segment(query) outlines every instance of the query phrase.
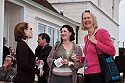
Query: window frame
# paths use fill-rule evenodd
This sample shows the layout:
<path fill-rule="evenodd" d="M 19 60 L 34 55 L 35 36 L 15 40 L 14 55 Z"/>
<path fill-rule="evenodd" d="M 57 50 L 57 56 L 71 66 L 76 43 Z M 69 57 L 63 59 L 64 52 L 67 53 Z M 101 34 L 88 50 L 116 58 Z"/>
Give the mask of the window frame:
<path fill-rule="evenodd" d="M 38 30 L 40 29 L 38 29 L 40 24 L 43 25 L 47 26 L 46 27 L 44 32 L 50 35 L 49 32 L 49 29 L 52 29 L 54 33 L 53 35 L 55 35 L 51 38 L 53 38 L 53 43 L 51 44 L 50 42 L 51 47 L 52 46 L 58 41 L 56 40 L 61 40 L 60 35 L 59 33 L 57 37 L 57 30 L 60 34 L 60 31 L 59 31 L 61 27 L 61 26 L 46 20 L 38 17 L 36 18 L 37 20 L 37 35 L 40 34 Z M 50 36 L 50 37 L 51 37 L 52 36 Z M 50 41 L 51 41 L 51 40 L 50 39 Z"/>

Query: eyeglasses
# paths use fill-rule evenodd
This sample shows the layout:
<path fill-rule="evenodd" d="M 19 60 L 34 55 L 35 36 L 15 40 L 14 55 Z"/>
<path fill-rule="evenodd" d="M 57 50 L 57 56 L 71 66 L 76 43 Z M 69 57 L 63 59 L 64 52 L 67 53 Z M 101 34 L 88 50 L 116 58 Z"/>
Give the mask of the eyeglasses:
<path fill-rule="evenodd" d="M 32 30 L 32 28 L 31 28 L 23 28 L 27 30 L 29 30 L 27 29 Z"/>
<path fill-rule="evenodd" d="M 32 30 L 32 28 L 29 29 Z"/>

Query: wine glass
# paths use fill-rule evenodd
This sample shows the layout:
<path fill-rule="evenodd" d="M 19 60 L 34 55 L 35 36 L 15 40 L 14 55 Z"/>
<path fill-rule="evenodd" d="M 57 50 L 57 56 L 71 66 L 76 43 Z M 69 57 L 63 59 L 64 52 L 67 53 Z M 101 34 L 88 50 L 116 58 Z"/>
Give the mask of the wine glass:
<path fill-rule="evenodd" d="M 10 77 L 11 83 L 13 83 L 13 81 L 14 75 L 10 75 Z"/>
<path fill-rule="evenodd" d="M 71 56 L 70 56 L 73 61 L 78 61 L 79 60 L 79 56 L 76 51 L 77 50 L 72 50 L 72 52 Z"/>
<path fill-rule="evenodd" d="M 72 54 L 71 58 L 74 60 L 76 60 L 76 54 Z"/>

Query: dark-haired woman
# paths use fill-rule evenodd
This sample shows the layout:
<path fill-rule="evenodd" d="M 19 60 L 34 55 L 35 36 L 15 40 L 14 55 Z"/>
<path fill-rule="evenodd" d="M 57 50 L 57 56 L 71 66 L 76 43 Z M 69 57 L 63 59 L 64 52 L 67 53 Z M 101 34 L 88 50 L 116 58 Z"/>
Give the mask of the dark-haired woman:
<path fill-rule="evenodd" d="M 61 34 L 61 42 L 60 42 L 56 44 L 55 45 L 52 49 L 49 56 L 48 57 L 47 61 L 50 68 L 49 78 L 48 82 L 51 83 L 76 83 L 77 81 L 77 71 L 81 66 L 82 68 L 82 62 L 81 64 L 78 57 L 82 56 L 82 51 L 80 47 L 81 46 L 76 45 L 73 41 L 74 41 L 75 37 L 74 38 L 75 34 L 74 31 L 72 27 L 68 25 L 63 25 L 60 30 Z M 77 58 L 75 59 L 74 60 L 72 56 L 75 56 L 72 54 L 77 54 Z M 59 62 L 60 64 L 60 65 L 58 64 Z"/>
<path fill-rule="evenodd" d="M 34 83 L 34 80 L 35 74 L 40 74 L 38 73 L 42 74 L 42 70 L 39 70 L 35 68 L 35 57 L 36 57 L 28 45 L 28 41 L 31 37 L 32 39 L 33 34 L 32 33 L 32 28 L 27 24 L 29 23 L 23 22 L 19 23 L 15 26 L 14 32 L 15 40 L 16 41 L 17 41 L 16 55 L 17 65 L 17 74 L 15 78 L 13 83 Z"/>

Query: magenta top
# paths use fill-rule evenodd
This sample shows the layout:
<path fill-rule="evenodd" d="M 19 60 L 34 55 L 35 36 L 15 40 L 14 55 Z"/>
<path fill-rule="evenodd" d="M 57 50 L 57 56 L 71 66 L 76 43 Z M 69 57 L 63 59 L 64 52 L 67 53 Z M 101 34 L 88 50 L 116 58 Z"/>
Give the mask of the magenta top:
<path fill-rule="evenodd" d="M 93 43 L 90 42 L 88 38 L 88 36 L 87 34 L 84 38 L 85 46 L 83 50 L 84 54 L 85 54 L 85 58 L 87 61 L 87 69 L 84 69 L 84 74 L 100 73 L 101 73 L 101 71 L 97 55 L 96 50 Z M 114 56 L 116 52 L 115 48 L 112 41 L 110 37 L 110 35 L 107 30 L 106 30 L 102 28 L 98 29 L 98 30 L 95 34 L 95 39 L 96 37 L 97 41 L 96 47 L 100 49 L 99 51 L 98 49 L 98 53 L 101 54 L 100 50 L 104 53 L 108 54 L 112 56 Z"/>

